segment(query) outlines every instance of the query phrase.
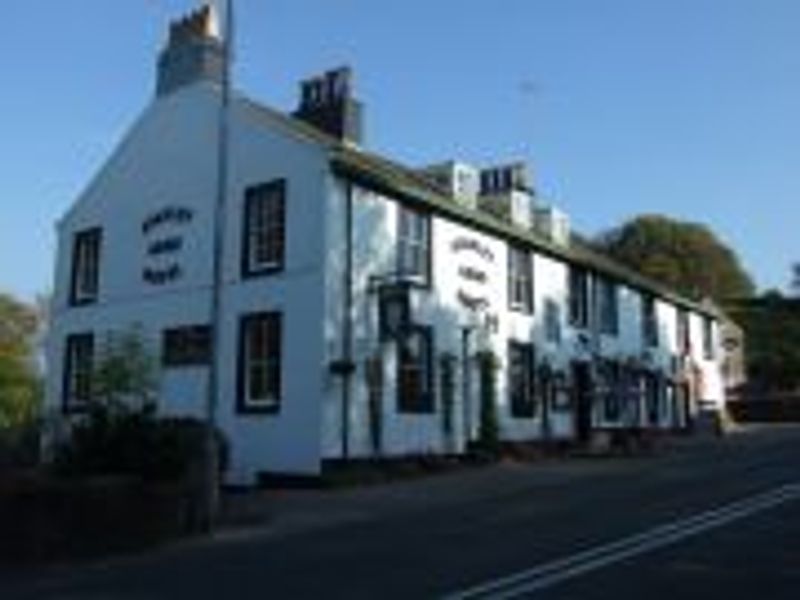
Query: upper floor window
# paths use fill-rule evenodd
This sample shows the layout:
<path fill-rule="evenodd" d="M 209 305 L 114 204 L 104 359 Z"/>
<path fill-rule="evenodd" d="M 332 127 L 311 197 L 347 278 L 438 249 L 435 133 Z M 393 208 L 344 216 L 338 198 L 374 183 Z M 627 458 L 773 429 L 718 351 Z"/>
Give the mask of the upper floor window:
<path fill-rule="evenodd" d="M 89 333 L 71 335 L 66 338 L 66 344 L 63 383 L 63 407 L 65 412 L 69 412 L 84 409 L 91 402 L 94 361 L 94 335 Z"/>
<path fill-rule="evenodd" d="M 536 412 L 535 375 L 535 357 L 533 345 L 510 341 L 508 347 L 508 363 L 509 395 L 511 415 L 516 418 L 530 418 L 535 416 Z"/>
<path fill-rule="evenodd" d="M 554 299 L 548 299 L 545 303 L 545 335 L 548 342 L 559 344 L 561 341 L 561 307 Z"/>
<path fill-rule="evenodd" d="M 691 338 L 689 314 L 685 309 L 678 309 L 677 314 L 677 332 L 678 350 L 685 354 L 691 352 Z"/>
<path fill-rule="evenodd" d="M 431 253 L 431 236 L 430 217 L 425 213 L 400 205 L 398 219 L 398 262 L 397 269 L 400 276 L 414 279 L 426 285 L 430 283 Z"/>
<path fill-rule="evenodd" d="M 707 360 L 711 360 L 715 358 L 714 322 L 710 317 L 704 317 L 703 324 L 703 342 L 704 356 Z"/>
<path fill-rule="evenodd" d="M 203 366 L 209 363 L 211 352 L 211 328 L 206 325 L 194 325 L 164 330 L 163 336 L 162 362 L 165 367 Z"/>
<path fill-rule="evenodd" d="M 239 351 L 239 372 L 238 407 L 241 412 L 278 412 L 280 408 L 282 392 L 281 360 L 282 354 L 282 317 L 280 313 L 270 312 L 244 315 L 240 322 Z"/>
<path fill-rule="evenodd" d="M 599 305 L 600 327 L 601 332 L 610 335 L 617 335 L 619 330 L 619 311 L 618 286 L 613 282 L 606 278 L 601 278 L 598 280 L 599 288 Z"/>
<path fill-rule="evenodd" d="M 433 342 L 432 329 L 428 327 L 416 327 L 408 335 L 401 337 L 398 342 L 397 375 L 398 411 L 402 413 L 430 413 L 434 411 L 433 381 Z"/>
<path fill-rule="evenodd" d="M 509 308 L 528 313 L 533 313 L 533 289 L 534 288 L 532 254 L 525 249 L 509 246 L 508 277 Z"/>
<path fill-rule="evenodd" d="M 655 298 L 648 296 L 642 296 L 642 335 L 645 345 L 651 347 L 658 346 L 659 340 Z"/>
<path fill-rule="evenodd" d="M 572 266 L 569 272 L 569 313 L 570 323 L 574 326 L 580 328 L 586 328 L 589 323 L 589 282 L 588 273 L 583 269 L 578 267 Z"/>
<path fill-rule="evenodd" d="M 282 179 L 248 188 L 245 193 L 245 203 L 243 237 L 242 273 L 245 278 L 282 270 L 284 265 L 285 245 L 285 223 L 286 181 Z"/>
<path fill-rule="evenodd" d="M 88 304 L 97 301 L 99 289 L 100 257 L 102 236 L 102 230 L 98 228 L 93 228 L 75 233 L 73 245 L 71 282 L 70 291 L 70 304 L 75 305 Z"/>

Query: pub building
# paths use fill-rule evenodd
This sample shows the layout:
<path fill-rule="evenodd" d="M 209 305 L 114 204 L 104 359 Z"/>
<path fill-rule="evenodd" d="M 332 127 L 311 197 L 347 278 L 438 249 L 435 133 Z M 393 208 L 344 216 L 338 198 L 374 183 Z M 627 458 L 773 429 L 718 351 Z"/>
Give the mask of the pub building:
<path fill-rule="evenodd" d="M 222 79 L 222 45 L 206 8 L 174 23 L 158 61 L 156 95 L 58 226 L 58 247 L 48 359 L 47 403 L 78 420 L 92 397 L 92 373 L 110 333 L 135 330 L 158 363 L 158 413 L 205 418 L 209 365 L 215 360 L 218 368 L 217 421 L 232 447 L 229 483 L 252 484 L 262 475 L 318 476 L 327 465 L 347 460 L 464 453 L 479 437 L 487 403 L 494 412 L 503 442 L 589 442 L 614 429 L 679 431 L 689 427 L 700 409 L 724 406 L 717 309 L 681 296 L 603 256 L 571 231 L 567 215 L 540 197 L 525 165 L 517 162 L 477 168 L 455 159 L 424 168 L 411 168 L 370 152 L 363 143 L 365 107 L 354 97 L 350 70 L 336 69 L 302 82 L 296 109 L 286 114 L 234 92 L 230 107 L 229 175 L 225 198 L 219 337 L 211 348 L 211 317 L 218 122 Z"/>

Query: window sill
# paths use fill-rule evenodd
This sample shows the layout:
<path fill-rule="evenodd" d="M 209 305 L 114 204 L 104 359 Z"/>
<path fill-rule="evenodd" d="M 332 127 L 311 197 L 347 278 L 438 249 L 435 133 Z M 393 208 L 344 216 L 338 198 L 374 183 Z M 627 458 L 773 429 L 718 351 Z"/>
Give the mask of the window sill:
<path fill-rule="evenodd" d="M 76 308 L 90 306 L 98 303 L 98 296 L 89 297 L 79 298 L 73 297 L 69 299 L 68 306 L 72 308 Z"/>
<path fill-rule="evenodd" d="M 273 265 L 267 265 L 256 268 L 252 268 L 248 267 L 243 270 L 242 275 L 242 279 L 247 280 L 278 274 L 284 271 L 284 264 L 275 264 Z"/>
<path fill-rule="evenodd" d="M 398 408 L 396 412 L 400 415 L 411 416 L 432 416 L 437 414 L 435 408 Z"/>
<path fill-rule="evenodd" d="M 83 402 L 79 403 L 71 402 L 66 402 L 62 404 L 62 414 L 66 416 L 80 416 L 88 414 L 90 409 L 89 402 Z"/>
<path fill-rule="evenodd" d="M 526 307 L 525 305 L 517 304 L 510 304 L 508 308 L 511 312 L 522 314 L 528 316 L 534 316 L 534 311 L 532 307 Z"/>
<path fill-rule="evenodd" d="M 237 413 L 241 415 L 278 415 L 280 412 L 280 403 L 266 404 L 260 404 L 244 402 L 240 402 L 237 406 Z"/>

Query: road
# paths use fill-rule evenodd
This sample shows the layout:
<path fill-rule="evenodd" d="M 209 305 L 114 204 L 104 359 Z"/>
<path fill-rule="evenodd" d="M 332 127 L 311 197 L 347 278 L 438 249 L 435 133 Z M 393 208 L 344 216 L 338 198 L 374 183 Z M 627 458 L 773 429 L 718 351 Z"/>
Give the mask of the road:
<path fill-rule="evenodd" d="M 229 536 L 210 543 L 187 544 L 146 556 L 103 564 L 8 577 L 0 585 L 0 597 L 76 599 L 247 598 L 541 598 L 545 599 L 666 598 L 800 598 L 800 428 L 784 427 L 752 431 L 720 441 L 682 442 L 654 456 L 631 459 L 587 459 L 543 464 L 502 465 L 475 472 L 443 476 L 435 481 L 406 482 L 376 495 L 331 496 L 330 505 L 347 505 L 353 518 L 333 517 L 325 524 L 325 494 L 317 495 L 317 525 L 278 533 L 268 529 L 241 536 Z"/>

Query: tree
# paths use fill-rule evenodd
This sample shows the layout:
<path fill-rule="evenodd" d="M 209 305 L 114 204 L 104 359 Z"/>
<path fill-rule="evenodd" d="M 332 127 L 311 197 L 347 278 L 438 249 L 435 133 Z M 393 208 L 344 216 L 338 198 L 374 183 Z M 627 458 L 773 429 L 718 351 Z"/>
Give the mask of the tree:
<path fill-rule="evenodd" d="M 734 250 L 721 241 L 706 225 L 680 221 L 658 215 L 645 215 L 637 217 L 602 235 L 597 241 L 601 249 L 617 260 L 650 278 L 660 282 L 680 293 L 698 300 L 707 296 L 720 303 L 732 298 L 752 297 L 755 288 L 751 278 L 742 266 Z"/>
<path fill-rule="evenodd" d="M 771 290 L 756 298 L 735 303 L 728 307 L 729 315 L 744 329 L 746 336 L 746 348 L 749 378 L 755 387 L 771 391 L 792 391 L 800 389 L 800 299 L 784 297 L 778 290 Z"/>
<path fill-rule="evenodd" d="M 35 365 L 34 348 L 41 321 L 40 316 L 36 309 L 6 294 L 0 293 L 0 429 L 16 426 L 30 421 L 37 414 L 41 392 L 41 386 Z"/>
<path fill-rule="evenodd" d="M 110 408 L 118 407 L 124 404 L 133 405 L 137 408 L 144 408 L 154 404 L 156 395 L 155 362 L 146 345 L 139 326 L 133 326 L 129 330 L 118 332 L 110 332 L 106 335 L 99 359 L 93 372 L 92 388 L 94 400 Z"/>
<path fill-rule="evenodd" d="M 793 276 L 791 283 L 791 288 L 794 294 L 800 296 L 800 262 L 797 262 L 792 266 Z"/>

